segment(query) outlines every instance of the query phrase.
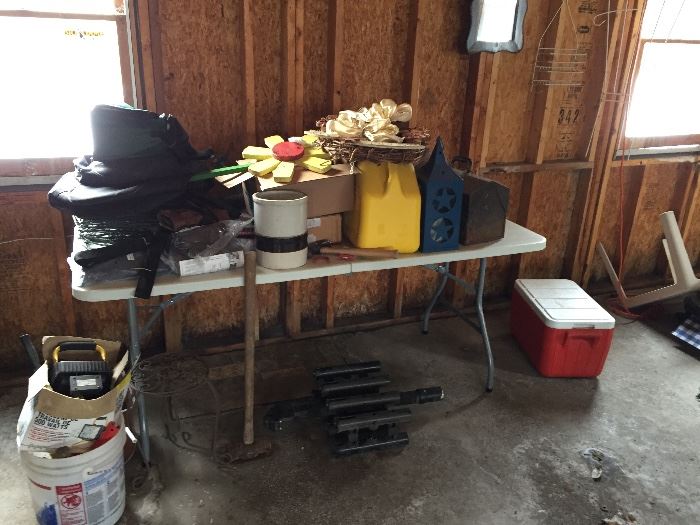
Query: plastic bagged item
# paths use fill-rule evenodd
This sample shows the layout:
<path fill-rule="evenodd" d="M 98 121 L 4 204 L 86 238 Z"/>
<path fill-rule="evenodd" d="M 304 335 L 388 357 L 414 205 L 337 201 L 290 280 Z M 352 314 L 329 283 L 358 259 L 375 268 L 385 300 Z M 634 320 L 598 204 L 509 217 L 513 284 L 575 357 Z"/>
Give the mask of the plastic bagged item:
<path fill-rule="evenodd" d="M 166 263 L 171 270 L 182 276 L 209 273 L 243 266 L 243 252 L 254 249 L 254 243 L 253 239 L 237 238 L 243 229 L 252 223 L 252 218 L 243 220 L 227 220 L 204 226 L 200 226 L 186 229 L 173 234 L 170 245 L 162 256 L 162 261 Z"/>
<path fill-rule="evenodd" d="M 138 278 L 139 272 L 144 267 L 146 259 L 146 252 L 135 252 L 127 255 L 117 257 L 97 264 L 89 268 L 83 268 L 74 261 L 72 257 L 68 257 L 68 264 L 71 270 L 74 284 L 83 287 L 104 282 L 109 282 L 125 280 L 132 280 Z M 172 273 L 170 269 L 165 263 L 161 261 L 156 272 L 156 276 L 164 274 Z"/>
<path fill-rule="evenodd" d="M 141 270 L 146 266 L 147 251 L 145 245 L 153 239 L 152 227 L 146 222 L 135 222 L 131 224 L 126 220 L 89 223 L 76 218 L 75 236 L 73 246 L 73 252 L 68 259 L 68 264 L 71 270 L 73 284 L 79 286 L 87 286 L 107 282 L 137 279 Z M 117 246 L 129 245 L 129 251 L 114 250 L 114 256 L 106 260 L 93 253 L 88 257 L 79 258 L 80 253 L 85 256 L 90 252 Z M 156 276 L 166 273 L 172 273 L 166 264 L 161 262 L 156 271 Z M 148 241 L 140 244 L 134 241 L 138 238 Z"/>

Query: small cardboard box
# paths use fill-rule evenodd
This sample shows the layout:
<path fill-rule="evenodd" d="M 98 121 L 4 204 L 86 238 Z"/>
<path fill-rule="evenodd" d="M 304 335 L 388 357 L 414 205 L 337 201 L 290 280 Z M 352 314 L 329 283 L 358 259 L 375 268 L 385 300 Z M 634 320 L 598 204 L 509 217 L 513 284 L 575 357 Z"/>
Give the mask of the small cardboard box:
<path fill-rule="evenodd" d="M 340 213 L 353 210 L 355 202 L 355 178 L 349 164 L 338 164 L 325 174 L 321 174 L 297 168 L 291 183 L 279 183 L 270 178 L 258 178 L 261 191 L 281 188 L 299 191 L 308 196 L 307 217 L 318 217 Z"/>
<path fill-rule="evenodd" d="M 22 451 L 47 452 L 51 453 L 60 448 L 67 447 L 78 449 L 91 446 L 91 443 L 110 422 L 118 420 L 131 378 L 130 372 L 106 394 L 94 400 L 86 400 L 68 397 L 53 391 L 49 383 L 49 369 L 48 360 L 53 349 L 62 342 L 68 341 L 93 340 L 79 337 L 61 336 L 49 336 L 42 339 L 42 354 L 47 361 L 29 378 L 28 394 L 17 424 L 17 446 Z M 119 342 L 95 339 L 96 343 L 105 349 L 108 364 L 113 367 L 125 365 L 128 360 L 128 352 L 122 352 L 122 346 Z"/>
<path fill-rule="evenodd" d="M 341 242 L 342 238 L 342 214 L 334 214 L 326 216 L 307 219 L 308 239 L 309 242 L 314 242 L 320 240 L 328 240 L 334 243 Z"/>

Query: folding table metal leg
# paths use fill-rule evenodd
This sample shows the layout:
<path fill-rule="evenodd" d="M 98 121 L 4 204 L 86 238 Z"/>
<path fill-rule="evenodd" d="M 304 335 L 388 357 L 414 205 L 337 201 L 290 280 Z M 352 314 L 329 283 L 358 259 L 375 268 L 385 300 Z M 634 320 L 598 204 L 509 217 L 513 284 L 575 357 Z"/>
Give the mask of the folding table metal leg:
<path fill-rule="evenodd" d="M 130 362 L 133 369 L 141 354 L 140 335 L 136 303 L 134 298 L 127 299 L 128 309 L 128 320 L 130 341 L 129 356 Z M 146 466 L 150 466 L 150 449 L 148 425 L 144 395 L 137 392 L 136 397 L 138 409 L 138 415 L 140 430 L 139 440 L 142 457 Z"/>
<path fill-rule="evenodd" d="M 480 259 L 478 280 L 477 284 L 475 302 L 477 317 L 484 346 L 486 351 L 487 363 L 487 371 L 486 392 L 492 392 L 494 384 L 494 362 L 490 342 L 487 331 L 483 309 L 483 295 L 485 283 L 485 277 L 487 261 L 484 257 Z"/>
<path fill-rule="evenodd" d="M 439 283 L 433 296 L 431 300 L 423 314 L 422 321 L 422 333 L 427 335 L 428 331 L 428 326 L 431 313 L 441 296 L 447 283 L 449 276 L 449 272 L 439 274 L 441 275 Z"/>

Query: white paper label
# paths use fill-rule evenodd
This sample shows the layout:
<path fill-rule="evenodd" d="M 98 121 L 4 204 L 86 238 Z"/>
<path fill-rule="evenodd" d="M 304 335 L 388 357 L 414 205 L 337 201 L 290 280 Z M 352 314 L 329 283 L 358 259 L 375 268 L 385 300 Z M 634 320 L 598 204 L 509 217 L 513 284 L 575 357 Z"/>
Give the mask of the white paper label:
<path fill-rule="evenodd" d="M 228 253 L 204 257 L 198 257 L 193 259 L 180 261 L 179 266 L 181 276 L 195 275 L 215 272 L 228 269 L 230 268 L 229 256 Z"/>
<path fill-rule="evenodd" d="M 310 229 L 318 227 L 321 225 L 321 218 L 310 218 L 308 219 L 307 220 L 307 229 Z"/>
<path fill-rule="evenodd" d="M 229 253 L 229 262 L 231 268 L 235 268 L 244 266 L 244 251 L 239 251 L 237 252 Z"/>
<path fill-rule="evenodd" d="M 134 253 L 130 253 L 126 255 L 127 260 L 132 261 L 136 260 L 135 259 Z"/>

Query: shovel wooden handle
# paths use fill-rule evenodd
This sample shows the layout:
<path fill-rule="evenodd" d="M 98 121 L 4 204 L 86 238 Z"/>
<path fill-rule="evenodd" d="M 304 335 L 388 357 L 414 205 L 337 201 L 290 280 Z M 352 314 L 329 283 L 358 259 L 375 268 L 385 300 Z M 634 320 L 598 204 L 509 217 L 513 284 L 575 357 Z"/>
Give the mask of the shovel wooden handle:
<path fill-rule="evenodd" d="M 368 257 L 385 258 L 398 258 L 398 251 L 394 250 L 375 248 L 324 247 L 320 247 L 320 253 L 323 254 L 333 255 L 344 254 Z"/>

